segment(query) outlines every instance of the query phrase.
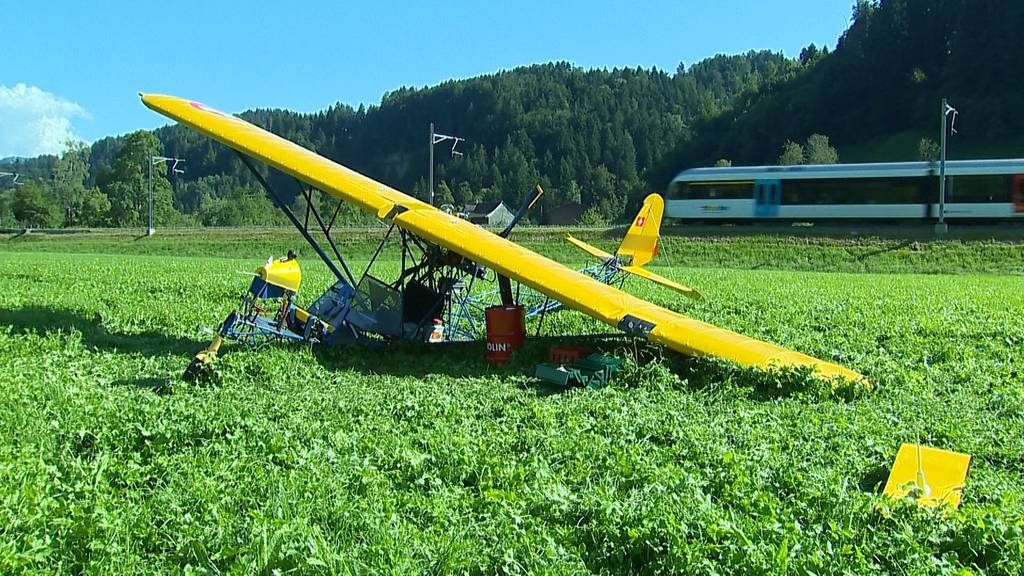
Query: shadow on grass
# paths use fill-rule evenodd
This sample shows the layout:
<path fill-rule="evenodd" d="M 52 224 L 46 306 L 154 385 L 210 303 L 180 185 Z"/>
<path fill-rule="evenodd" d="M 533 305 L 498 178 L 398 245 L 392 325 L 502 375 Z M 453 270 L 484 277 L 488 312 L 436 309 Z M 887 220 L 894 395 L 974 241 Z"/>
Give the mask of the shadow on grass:
<path fill-rule="evenodd" d="M 527 376 L 532 377 L 536 363 L 544 361 L 547 353 L 546 345 L 538 343 L 528 343 L 514 354 L 510 362 L 500 365 L 493 365 L 487 362 L 484 342 L 451 343 L 442 345 L 401 342 L 384 349 L 372 349 L 354 345 L 338 349 L 314 347 L 313 352 L 319 363 L 328 369 L 337 370 L 350 370 L 366 374 L 383 374 L 399 377 L 426 377 L 432 375 L 442 375 L 452 377 L 473 377 L 490 376 L 502 379 L 520 379 Z"/>
<path fill-rule="evenodd" d="M 882 494 L 884 488 L 888 480 L 890 469 L 886 466 L 879 466 L 864 473 L 861 477 L 858 483 L 859 489 L 864 492 L 878 494 Z"/>
<path fill-rule="evenodd" d="M 166 378 L 148 377 L 123 379 L 112 382 L 110 385 L 114 387 L 123 387 L 149 390 L 158 395 L 169 395 L 173 390 L 173 383 Z"/>
<path fill-rule="evenodd" d="M 457 378 L 489 377 L 514 383 L 543 397 L 563 393 L 566 389 L 546 384 L 534 377 L 536 364 L 547 361 L 549 348 L 561 339 L 528 340 L 507 364 L 495 366 L 487 362 L 485 344 L 481 342 L 441 345 L 401 343 L 386 349 L 377 350 L 356 346 L 339 349 L 314 347 L 314 356 L 324 368 L 400 377 L 428 378 L 433 375 Z M 684 380 L 687 388 L 709 391 L 730 387 L 746 388 L 751 399 L 770 400 L 793 395 L 821 399 L 834 397 L 833 390 L 822 388 L 823 384 L 803 371 L 776 373 L 738 367 L 730 363 L 703 358 L 691 358 L 669 353 L 650 344 L 640 345 L 609 340 L 585 341 L 594 350 L 613 356 L 627 356 L 640 366 L 655 362 L 662 364 Z M 207 346 L 207 342 L 159 333 L 122 334 L 106 331 L 97 315 L 90 317 L 69 309 L 31 306 L 12 310 L 0 310 L 0 326 L 11 326 L 16 333 L 44 335 L 55 332 L 79 332 L 84 346 L 104 351 L 151 356 L 179 356 L 186 360 Z M 137 378 L 118 381 L 113 384 L 149 389 L 157 393 L 167 393 L 172 383 L 160 378 Z M 236 346 L 223 348 L 222 353 L 229 354 Z M 640 381 L 624 385 L 643 385 Z"/>
<path fill-rule="evenodd" d="M 349 370 L 365 374 L 381 374 L 400 377 L 426 378 L 435 375 L 459 378 L 472 378 L 489 377 L 514 384 L 539 396 L 555 395 L 574 389 L 550 385 L 534 377 L 537 364 L 548 361 L 549 351 L 553 345 L 562 343 L 585 344 L 595 351 L 613 355 L 614 340 L 560 339 L 538 338 L 526 341 L 522 347 L 513 354 L 510 361 L 504 364 L 494 365 L 488 362 L 484 342 L 451 343 L 442 345 L 404 342 L 393 345 L 389 348 L 376 350 L 352 346 L 340 349 L 314 348 L 313 353 L 321 365 L 332 370 Z"/>
<path fill-rule="evenodd" d="M 31 306 L 12 310 L 0 310 L 0 326 L 11 326 L 16 333 L 43 335 L 62 331 L 66 333 L 76 331 L 81 334 L 82 341 L 85 346 L 107 351 L 142 354 L 148 356 L 158 356 L 175 355 L 190 356 L 203 347 L 205 343 L 189 338 L 171 336 L 164 334 L 149 332 L 137 334 L 110 333 L 106 330 L 97 316 L 87 317 L 79 312 L 67 309 L 38 306 Z"/>
<path fill-rule="evenodd" d="M 725 389 L 740 390 L 750 399 L 756 401 L 773 401 L 779 399 L 792 398 L 810 402 L 825 401 L 853 401 L 869 391 L 862 384 L 840 380 L 830 381 L 819 378 L 810 367 L 793 367 L 776 370 L 766 370 L 755 367 L 744 367 L 722 359 L 676 356 L 665 361 L 672 371 L 685 379 L 688 388 L 712 393 Z"/>

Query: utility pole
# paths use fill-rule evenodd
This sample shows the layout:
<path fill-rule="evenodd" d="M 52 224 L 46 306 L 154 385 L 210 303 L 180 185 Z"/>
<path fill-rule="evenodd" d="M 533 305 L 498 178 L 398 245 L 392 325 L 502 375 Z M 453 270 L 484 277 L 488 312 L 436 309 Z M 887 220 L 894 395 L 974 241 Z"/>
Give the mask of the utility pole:
<path fill-rule="evenodd" d="M 177 168 L 178 163 L 186 161 L 182 159 L 170 157 L 155 156 L 151 156 L 148 167 L 148 223 L 146 235 L 151 237 L 155 231 L 153 220 L 153 198 L 152 175 L 154 164 L 168 162 L 172 162 L 170 174 L 181 173 L 185 172 Z"/>
<path fill-rule="evenodd" d="M 432 121 L 429 126 L 430 131 L 429 134 L 429 161 L 428 186 L 429 192 L 428 201 L 431 206 L 433 205 L 434 191 L 434 177 L 433 173 L 434 163 L 434 146 L 435 142 L 434 125 Z"/>
<path fill-rule="evenodd" d="M 948 231 L 948 226 L 945 221 L 944 217 L 945 207 L 946 183 L 945 168 L 947 152 L 947 119 L 951 113 L 953 117 L 950 127 L 951 131 L 955 134 L 955 118 L 958 113 L 956 109 L 949 105 L 946 98 L 943 98 L 941 106 L 941 133 L 940 156 L 940 171 L 938 221 L 935 226 L 935 234 L 946 234 Z"/>
<path fill-rule="evenodd" d="M 453 141 L 451 152 L 452 157 L 461 156 L 461 152 L 456 151 L 456 147 L 459 142 L 465 141 L 464 138 L 435 133 L 432 121 L 429 126 L 429 169 L 428 174 L 429 204 L 434 205 L 434 145 L 449 140 Z"/>

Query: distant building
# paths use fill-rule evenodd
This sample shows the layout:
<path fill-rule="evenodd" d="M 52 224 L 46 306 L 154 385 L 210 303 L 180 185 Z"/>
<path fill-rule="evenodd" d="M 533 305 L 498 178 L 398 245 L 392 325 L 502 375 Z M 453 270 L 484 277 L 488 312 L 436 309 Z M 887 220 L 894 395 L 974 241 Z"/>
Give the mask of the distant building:
<path fill-rule="evenodd" d="M 550 209 L 544 210 L 543 217 L 543 222 L 545 225 L 568 226 L 574 225 L 578 223 L 580 218 L 587 209 L 581 204 L 576 202 Z"/>
<path fill-rule="evenodd" d="M 459 215 L 476 224 L 485 226 L 502 227 L 507 226 L 512 220 L 515 214 L 500 200 L 491 201 L 474 204 L 467 204 Z"/>

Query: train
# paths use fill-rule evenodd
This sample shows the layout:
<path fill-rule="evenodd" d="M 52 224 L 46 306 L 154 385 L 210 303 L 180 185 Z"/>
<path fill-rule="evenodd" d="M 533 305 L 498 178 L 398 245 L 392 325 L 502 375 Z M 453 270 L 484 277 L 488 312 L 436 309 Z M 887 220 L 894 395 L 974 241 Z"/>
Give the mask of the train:
<path fill-rule="evenodd" d="M 875 220 L 931 220 L 939 217 L 939 166 L 937 161 L 816 165 L 694 168 L 679 173 L 669 184 L 666 217 L 679 220 L 732 221 L 775 220 L 801 221 L 862 219 Z M 945 167 L 947 182 L 944 209 L 944 218 L 983 221 L 1024 219 L 1024 159 L 948 160 Z"/>

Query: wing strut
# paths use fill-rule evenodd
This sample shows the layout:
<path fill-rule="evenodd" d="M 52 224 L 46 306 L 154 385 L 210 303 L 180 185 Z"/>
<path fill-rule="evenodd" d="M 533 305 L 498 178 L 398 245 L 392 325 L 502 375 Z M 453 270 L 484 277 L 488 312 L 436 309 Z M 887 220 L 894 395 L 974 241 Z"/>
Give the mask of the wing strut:
<path fill-rule="evenodd" d="M 507 238 L 513 229 L 529 209 L 531 209 L 544 193 L 539 183 L 528 197 L 524 199 L 524 201 L 519 208 L 510 222 L 498 235 L 503 238 Z"/>
<path fill-rule="evenodd" d="M 307 227 L 308 225 L 308 215 L 311 213 L 320 227 L 326 239 L 342 266 L 350 282 L 355 286 L 355 279 L 348 267 L 344 258 L 337 247 L 330 233 L 330 226 L 326 226 L 313 202 L 312 195 L 312 189 L 306 187 L 300 180 L 296 179 L 295 180 L 306 201 L 307 209 Z"/>
<path fill-rule="evenodd" d="M 304 238 L 338 279 L 342 279 L 346 276 L 353 287 L 356 283 L 343 258 L 338 251 L 330 235 L 328 230 L 324 229 L 325 236 L 334 251 L 338 255 L 345 273 L 342 272 L 309 232 L 308 227 L 302 225 L 295 215 L 287 205 L 268 183 L 264 177 L 257 171 L 249 158 L 236 150 L 236 153 L 274 202 L 281 209 Z M 313 210 L 317 220 L 323 229 L 322 220 L 303 190 L 304 196 L 306 196 L 308 209 Z"/>

